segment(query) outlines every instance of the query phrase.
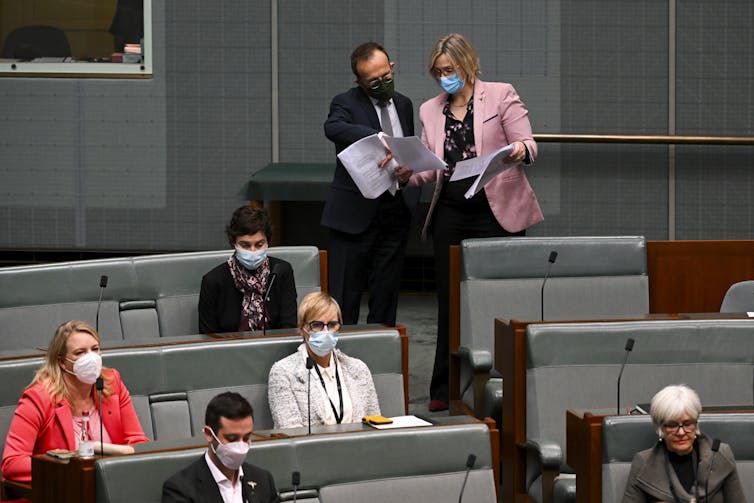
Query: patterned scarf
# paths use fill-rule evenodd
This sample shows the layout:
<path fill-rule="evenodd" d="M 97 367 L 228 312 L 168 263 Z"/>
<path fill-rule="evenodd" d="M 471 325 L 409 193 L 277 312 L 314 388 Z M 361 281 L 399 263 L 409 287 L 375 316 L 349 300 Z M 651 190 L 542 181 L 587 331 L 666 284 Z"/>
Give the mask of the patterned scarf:
<path fill-rule="evenodd" d="M 227 260 L 235 286 L 243 295 L 241 317 L 241 324 L 240 331 L 244 331 L 263 330 L 265 321 L 264 316 L 266 315 L 263 297 L 270 273 L 269 258 L 265 259 L 261 266 L 255 270 L 251 271 L 242 266 L 236 259 L 234 253 Z M 269 321 L 269 315 L 266 320 Z M 243 322 L 247 320 L 246 324 Z"/>

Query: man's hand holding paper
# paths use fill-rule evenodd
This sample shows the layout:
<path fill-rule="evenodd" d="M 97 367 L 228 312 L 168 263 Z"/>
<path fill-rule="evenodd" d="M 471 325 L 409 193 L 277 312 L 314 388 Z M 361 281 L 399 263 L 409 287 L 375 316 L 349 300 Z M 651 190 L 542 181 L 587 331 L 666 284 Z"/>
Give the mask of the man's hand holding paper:
<path fill-rule="evenodd" d="M 396 163 L 394 158 L 384 162 L 389 155 L 378 134 L 374 134 L 366 137 L 354 143 L 337 155 L 364 197 L 371 199 L 375 199 L 395 185 L 392 172 Z"/>
<path fill-rule="evenodd" d="M 385 191 L 395 192 L 395 179 L 404 184 L 412 173 L 432 169 L 443 169 L 446 164 L 426 148 L 417 137 L 400 138 L 379 134 L 375 134 L 364 138 L 354 143 L 337 155 L 365 198 L 372 199 L 378 198 Z"/>

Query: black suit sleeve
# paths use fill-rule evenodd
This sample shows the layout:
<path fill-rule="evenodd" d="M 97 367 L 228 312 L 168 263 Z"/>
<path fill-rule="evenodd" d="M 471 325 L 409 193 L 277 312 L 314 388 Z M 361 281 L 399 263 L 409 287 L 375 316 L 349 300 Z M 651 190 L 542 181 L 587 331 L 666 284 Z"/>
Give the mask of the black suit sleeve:
<path fill-rule="evenodd" d="M 183 493 L 181 487 L 187 487 L 187 484 L 181 484 L 179 481 L 177 476 L 174 476 L 164 482 L 162 489 L 162 495 L 161 499 L 162 503 L 190 503 L 196 501 L 188 495 Z"/>
<path fill-rule="evenodd" d="M 337 96 L 332 100 L 329 113 L 324 126 L 325 133 L 326 137 L 338 146 L 345 147 L 363 138 L 379 132 L 379 131 L 365 124 L 356 123 L 353 113 L 354 103 L 350 102 L 348 92 Z"/>

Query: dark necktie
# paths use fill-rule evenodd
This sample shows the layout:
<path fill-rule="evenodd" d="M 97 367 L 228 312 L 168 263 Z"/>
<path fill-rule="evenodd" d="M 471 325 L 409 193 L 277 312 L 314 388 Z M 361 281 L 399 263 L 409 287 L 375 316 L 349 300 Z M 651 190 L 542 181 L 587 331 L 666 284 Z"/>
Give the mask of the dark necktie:
<path fill-rule="evenodd" d="M 380 119 L 383 132 L 389 136 L 393 136 L 393 130 L 392 125 L 389 114 L 388 106 L 388 102 L 378 102 L 378 106 L 380 107 Z"/>

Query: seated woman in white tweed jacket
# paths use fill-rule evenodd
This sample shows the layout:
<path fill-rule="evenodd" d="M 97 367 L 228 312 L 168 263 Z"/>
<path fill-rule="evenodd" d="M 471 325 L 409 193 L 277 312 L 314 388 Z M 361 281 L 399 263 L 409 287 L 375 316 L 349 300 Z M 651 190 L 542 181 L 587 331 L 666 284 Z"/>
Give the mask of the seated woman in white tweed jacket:
<path fill-rule="evenodd" d="M 298 311 L 298 327 L 304 342 L 298 347 L 297 352 L 275 363 L 270 370 L 268 380 L 268 397 L 275 429 L 301 427 L 309 424 L 316 425 L 360 422 L 365 415 L 380 415 L 380 410 L 377 395 L 370 370 L 363 361 L 346 355 L 335 348 L 337 341 L 337 333 L 342 323 L 341 310 L 336 301 L 326 293 L 314 292 L 303 298 Z M 310 378 L 311 382 L 311 422 L 308 421 L 309 408 L 307 398 Z"/>

